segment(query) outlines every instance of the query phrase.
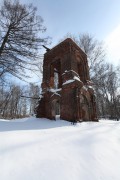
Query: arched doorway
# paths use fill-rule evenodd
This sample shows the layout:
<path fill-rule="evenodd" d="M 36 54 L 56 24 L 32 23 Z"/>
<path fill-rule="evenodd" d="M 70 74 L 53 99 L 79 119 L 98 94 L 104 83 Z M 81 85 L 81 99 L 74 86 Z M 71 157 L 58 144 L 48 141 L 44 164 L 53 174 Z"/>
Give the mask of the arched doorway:
<path fill-rule="evenodd" d="M 60 119 L 60 101 L 58 99 L 54 99 L 52 102 L 52 117 L 56 120 Z"/>
<path fill-rule="evenodd" d="M 82 95 L 80 95 L 80 106 L 81 118 L 85 121 L 91 120 L 90 119 L 90 115 L 89 108 L 89 104 L 86 97 Z"/>
<path fill-rule="evenodd" d="M 81 111 L 82 109 L 82 119 L 86 121 L 90 120 L 89 119 L 89 112 L 88 105 L 87 104 L 83 104 L 82 107 Z"/>

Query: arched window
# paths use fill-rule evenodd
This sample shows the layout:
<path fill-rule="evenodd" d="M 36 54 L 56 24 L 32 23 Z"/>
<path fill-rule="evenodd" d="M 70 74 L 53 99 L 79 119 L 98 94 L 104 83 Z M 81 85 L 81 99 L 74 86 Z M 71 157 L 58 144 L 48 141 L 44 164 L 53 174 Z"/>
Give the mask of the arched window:
<path fill-rule="evenodd" d="M 54 70 L 54 89 L 58 89 L 59 85 L 59 76 L 57 71 L 56 70 L 55 68 Z"/>
<path fill-rule="evenodd" d="M 56 89 L 61 88 L 62 84 L 61 68 L 61 65 L 60 60 L 58 60 L 56 61 L 51 63 L 50 78 L 50 84 L 51 88 L 52 88 Z"/>

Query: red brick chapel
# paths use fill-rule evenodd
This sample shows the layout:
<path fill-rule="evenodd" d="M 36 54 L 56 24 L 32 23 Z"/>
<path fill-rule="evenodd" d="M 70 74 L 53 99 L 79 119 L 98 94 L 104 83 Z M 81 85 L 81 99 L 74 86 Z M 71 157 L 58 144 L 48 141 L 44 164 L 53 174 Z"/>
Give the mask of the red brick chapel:
<path fill-rule="evenodd" d="M 87 56 L 73 40 L 68 38 L 50 50 L 46 52 L 44 56 L 43 67 L 43 72 L 42 91 L 42 95 L 36 110 L 37 117 L 42 117 L 50 119 L 56 119 L 59 115 L 60 119 L 61 119 L 73 122 L 86 121 L 97 121 L 96 109 L 96 105 L 94 91 L 90 80 L 88 63 L 87 60 Z"/>

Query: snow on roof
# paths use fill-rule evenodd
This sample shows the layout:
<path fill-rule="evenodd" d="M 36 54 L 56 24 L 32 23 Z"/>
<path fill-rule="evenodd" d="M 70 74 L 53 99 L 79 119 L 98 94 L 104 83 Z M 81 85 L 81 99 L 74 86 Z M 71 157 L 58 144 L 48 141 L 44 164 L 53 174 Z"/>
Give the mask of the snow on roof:
<path fill-rule="evenodd" d="M 79 74 L 73 70 L 65 70 L 63 74 L 61 75 L 65 75 L 67 73 L 72 72 L 70 71 L 74 72 L 79 78 Z"/>
<path fill-rule="evenodd" d="M 89 86 L 87 87 L 94 90 L 95 89 L 91 86 Z"/>
<path fill-rule="evenodd" d="M 73 79 L 79 81 L 81 81 L 80 78 L 79 78 L 75 76 L 74 77 Z"/>
<path fill-rule="evenodd" d="M 63 90 L 61 88 L 57 89 L 50 88 L 48 91 L 50 92 L 54 92 L 52 93 L 57 92 Z"/>
<path fill-rule="evenodd" d="M 61 96 L 61 95 L 55 92 L 55 93 L 50 96 L 53 97 L 55 95 Z"/>
<path fill-rule="evenodd" d="M 68 80 L 61 85 L 65 85 L 71 83 L 75 81 L 74 79 L 69 79 L 71 80 Z"/>
<path fill-rule="evenodd" d="M 83 86 L 82 88 L 87 91 L 88 90 L 87 86 Z"/>
<path fill-rule="evenodd" d="M 79 78 L 76 76 L 74 76 L 73 79 L 68 80 L 62 84 L 64 85 L 74 82 L 76 80 L 81 82 L 80 78 Z"/>

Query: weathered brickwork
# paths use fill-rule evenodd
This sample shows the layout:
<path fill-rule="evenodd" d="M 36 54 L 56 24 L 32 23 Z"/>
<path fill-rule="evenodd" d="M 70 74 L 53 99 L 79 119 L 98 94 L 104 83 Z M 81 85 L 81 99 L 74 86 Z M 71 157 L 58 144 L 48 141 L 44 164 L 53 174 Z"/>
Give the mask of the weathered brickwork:
<path fill-rule="evenodd" d="M 56 119 L 56 115 L 60 115 L 60 119 L 62 119 L 75 122 L 80 121 L 97 121 L 96 109 L 96 105 L 94 91 L 92 87 L 92 84 L 90 80 L 89 73 L 89 69 L 86 54 L 69 38 L 59 44 L 49 51 L 44 55 L 43 70 L 42 94 L 39 104 L 36 110 L 37 114 L 37 117 L 43 117 L 51 119 Z"/>

